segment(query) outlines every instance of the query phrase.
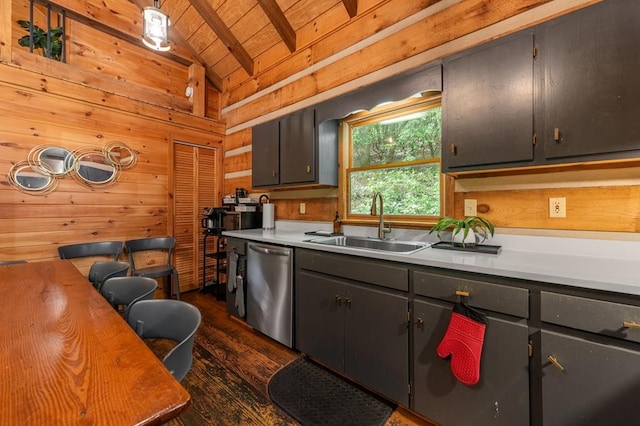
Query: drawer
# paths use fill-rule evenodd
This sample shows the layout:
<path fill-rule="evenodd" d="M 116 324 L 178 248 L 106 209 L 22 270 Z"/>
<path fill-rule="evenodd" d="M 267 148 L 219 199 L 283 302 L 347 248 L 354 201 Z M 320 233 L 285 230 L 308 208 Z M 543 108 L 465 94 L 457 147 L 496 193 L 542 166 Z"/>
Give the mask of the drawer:
<path fill-rule="evenodd" d="M 640 307 L 606 301 L 542 291 L 541 296 L 541 318 L 543 322 L 564 326 L 635 342 L 640 342 Z"/>
<path fill-rule="evenodd" d="M 513 287 L 476 280 L 418 271 L 413 274 L 414 294 L 457 303 L 459 297 L 455 292 L 460 291 L 468 292 L 467 300 L 470 306 L 524 318 L 529 318 L 529 289 Z"/>
<path fill-rule="evenodd" d="M 242 239 L 232 238 L 227 238 L 227 247 L 226 251 L 229 253 L 235 250 L 238 255 L 246 255 L 246 245 L 247 241 Z"/>
<path fill-rule="evenodd" d="M 406 267 L 397 266 L 388 262 L 345 255 L 339 255 L 301 249 L 296 252 L 296 262 L 298 268 L 330 275 L 346 279 L 377 285 L 402 291 L 408 291 L 409 273 Z"/>

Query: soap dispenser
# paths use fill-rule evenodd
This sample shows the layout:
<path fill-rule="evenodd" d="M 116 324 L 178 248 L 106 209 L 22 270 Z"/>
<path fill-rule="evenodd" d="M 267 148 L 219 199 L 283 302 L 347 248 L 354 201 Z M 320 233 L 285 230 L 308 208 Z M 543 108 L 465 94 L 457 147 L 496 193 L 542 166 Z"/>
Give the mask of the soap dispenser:
<path fill-rule="evenodd" d="M 340 234 L 341 232 L 341 222 L 339 218 L 339 214 L 338 211 L 336 211 L 334 220 L 333 221 L 333 234 Z"/>

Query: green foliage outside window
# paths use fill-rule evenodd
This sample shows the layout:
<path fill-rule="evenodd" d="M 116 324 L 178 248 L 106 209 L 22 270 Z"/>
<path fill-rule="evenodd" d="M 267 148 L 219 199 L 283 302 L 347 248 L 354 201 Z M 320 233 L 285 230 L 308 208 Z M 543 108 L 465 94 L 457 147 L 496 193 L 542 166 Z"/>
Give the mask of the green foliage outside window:
<path fill-rule="evenodd" d="M 377 190 L 383 194 L 385 214 L 398 215 L 440 216 L 440 164 L 439 159 L 441 155 L 441 109 L 439 106 L 416 113 L 363 125 L 352 126 L 352 166 L 349 172 L 350 196 L 349 212 L 353 214 L 369 214 L 373 195 Z M 387 164 L 391 167 L 379 167 Z"/>

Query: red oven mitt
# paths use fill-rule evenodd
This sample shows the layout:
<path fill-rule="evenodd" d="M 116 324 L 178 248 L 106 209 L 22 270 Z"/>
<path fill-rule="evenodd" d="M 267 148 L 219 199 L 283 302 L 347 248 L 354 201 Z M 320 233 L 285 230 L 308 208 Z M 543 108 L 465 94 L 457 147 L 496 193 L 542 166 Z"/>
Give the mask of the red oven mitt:
<path fill-rule="evenodd" d="M 451 354 L 451 369 L 454 376 L 461 382 L 467 385 L 473 385 L 479 382 L 480 374 L 480 362 L 482 349 L 487 321 L 486 315 L 470 307 L 462 301 L 455 304 L 447 331 L 437 350 L 437 354 L 443 359 Z"/>

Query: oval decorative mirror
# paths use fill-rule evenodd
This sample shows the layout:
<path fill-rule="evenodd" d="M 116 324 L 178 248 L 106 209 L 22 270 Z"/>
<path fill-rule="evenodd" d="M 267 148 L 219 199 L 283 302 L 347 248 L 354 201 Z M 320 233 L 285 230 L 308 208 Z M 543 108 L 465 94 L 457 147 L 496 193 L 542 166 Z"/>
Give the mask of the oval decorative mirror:
<path fill-rule="evenodd" d="M 28 159 L 29 164 L 35 169 L 39 169 L 44 174 L 54 176 L 62 176 L 71 172 L 75 165 L 75 158 L 70 151 L 62 147 L 47 145 L 41 145 L 35 147 L 30 151 Z"/>
<path fill-rule="evenodd" d="M 43 195 L 48 193 L 55 189 L 57 182 L 56 178 L 53 176 L 41 173 L 39 168 L 35 168 L 27 161 L 20 161 L 13 165 L 7 174 L 8 180 L 14 187 L 23 192 L 36 195 Z"/>
<path fill-rule="evenodd" d="M 119 175 L 119 168 L 114 165 L 110 159 L 105 156 L 102 151 L 94 149 L 75 151 L 76 163 L 75 161 L 74 177 L 82 183 L 91 186 L 103 186 L 113 184 L 117 179 Z"/>
<path fill-rule="evenodd" d="M 103 152 L 106 157 L 117 167 L 123 169 L 127 169 L 133 167 L 137 161 L 137 157 L 135 152 L 125 144 L 120 142 L 113 142 L 104 147 Z"/>

